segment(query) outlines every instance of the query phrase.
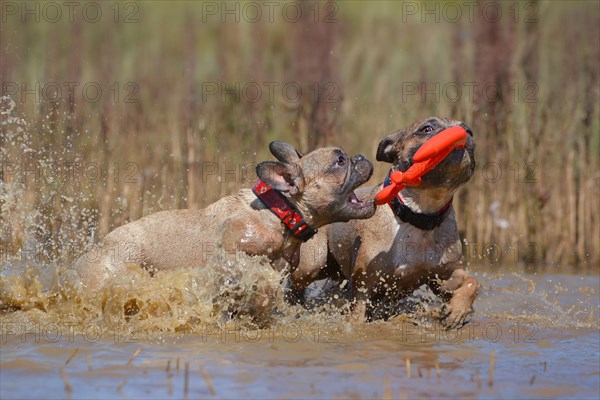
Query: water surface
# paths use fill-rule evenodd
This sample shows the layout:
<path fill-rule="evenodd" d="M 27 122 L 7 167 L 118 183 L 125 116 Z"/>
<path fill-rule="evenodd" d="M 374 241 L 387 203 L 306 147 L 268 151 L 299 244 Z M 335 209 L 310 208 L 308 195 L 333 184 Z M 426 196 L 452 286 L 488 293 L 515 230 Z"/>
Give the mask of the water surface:
<path fill-rule="evenodd" d="M 346 315 L 327 308 L 307 312 L 286 305 L 274 288 L 280 278 L 261 263 L 249 280 L 229 270 L 220 281 L 211 276 L 212 285 L 199 285 L 209 277 L 201 274 L 172 273 L 157 279 L 134 275 L 135 287 L 120 281 L 101 295 L 93 296 L 57 288 L 32 277 L 29 281 L 2 276 L 2 303 L 13 307 L 1 315 L 0 396 L 4 399 L 21 398 L 301 398 L 414 398 L 418 397 L 473 398 L 597 398 L 600 393 L 599 276 L 481 272 L 474 273 L 483 285 L 471 323 L 459 330 L 446 332 L 430 320 L 415 324 L 413 317 L 404 315 L 368 324 L 351 323 Z"/>

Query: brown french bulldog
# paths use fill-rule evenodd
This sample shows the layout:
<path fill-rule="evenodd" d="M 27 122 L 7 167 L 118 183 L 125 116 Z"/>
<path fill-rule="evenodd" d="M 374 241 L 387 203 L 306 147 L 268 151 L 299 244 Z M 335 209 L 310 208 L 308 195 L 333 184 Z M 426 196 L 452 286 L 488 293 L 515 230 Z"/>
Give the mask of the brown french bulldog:
<path fill-rule="evenodd" d="M 111 275 L 126 273 L 126 264 L 137 264 L 150 271 L 182 267 L 203 267 L 210 255 L 221 249 L 229 252 L 241 251 L 249 255 L 263 255 L 268 257 L 276 270 L 289 266 L 294 269 L 298 262 L 301 243 L 313 236 L 317 228 L 334 222 L 371 217 L 376 210 L 373 201 L 359 201 L 353 190 L 370 179 L 373 171 L 373 164 L 361 155 L 350 157 L 340 148 L 323 148 L 315 150 L 303 156 L 290 145 L 282 142 L 272 142 L 268 147 L 278 161 L 263 161 L 255 169 L 260 180 L 253 190 L 246 189 L 222 199 L 201 210 L 181 210 L 157 212 L 116 229 L 107 235 L 98 247 L 80 257 L 74 266 L 82 283 L 89 289 L 97 289 Z"/>
<path fill-rule="evenodd" d="M 394 168 L 405 172 L 413 163 L 412 157 L 423 143 L 438 133 L 452 126 L 460 125 L 468 132 L 466 149 L 455 150 L 435 168 L 423 176 L 420 186 L 406 187 L 390 205 L 379 206 L 373 218 L 333 224 L 325 228 L 312 240 L 302 246 L 300 264 L 290 275 L 290 299 L 301 299 L 305 288 L 315 280 L 330 277 L 336 279 L 349 279 L 353 304 L 353 316 L 359 320 L 371 319 L 377 307 L 385 301 L 393 303 L 409 295 L 423 284 L 427 285 L 446 302 L 439 318 L 447 328 L 461 327 L 470 311 L 478 289 L 478 282 L 463 270 L 460 264 L 462 254 L 452 201 L 453 195 L 459 187 L 470 179 L 475 169 L 474 153 L 475 145 L 472 132 L 464 122 L 432 117 L 417 122 L 384 138 L 378 145 L 377 160 L 392 163 Z M 359 195 L 373 197 L 384 185 L 360 189 Z"/>

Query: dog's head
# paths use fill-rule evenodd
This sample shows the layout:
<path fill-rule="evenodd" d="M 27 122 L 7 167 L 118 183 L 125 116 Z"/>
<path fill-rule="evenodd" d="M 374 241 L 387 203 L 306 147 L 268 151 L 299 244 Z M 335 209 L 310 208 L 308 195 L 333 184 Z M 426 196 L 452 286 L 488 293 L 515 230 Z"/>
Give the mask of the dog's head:
<path fill-rule="evenodd" d="M 449 190 L 454 190 L 464 183 L 468 181 L 473 174 L 475 167 L 475 161 L 474 156 L 475 144 L 472 131 L 464 122 L 435 117 L 431 117 L 416 122 L 411 125 L 384 138 L 379 144 L 376 157 L 378 161 L 382 161 L 394 164 L 395 168 L 404 172 L 413 164 L 413 156 L 426 141 L 442 131 L 453 126 L 461 126 L 466 130 L 468 135 L 465 149 L 457 149 L 453 151 L 439 164 L 432 170 L 425 174 L 419 187 L 423 189 L 444 187 Z"/>
<path fill-rule="evenodd" d="M 375 206 L 372 200 L 359 201 L 354 191 L 357 187 L 368 181 L 373 172 L 373 164 L 362 155 L 350 157 L 340 148 L 323 148 L 317 149 L 305 155 L 301 155 L 293 146 L 283 142 L 272 142 L 269 146 L 272 154 L 276 157 L 278 161 L 267 161 L 259 163 L 257 167 L 257 176 L 265 183 L 289 197 L 305 212 L 309 213 L 314 225 L 321 226 L 334 222 L 344 222 L 353 219 L 360 219 L 369 218 L 375 213 Z"/>

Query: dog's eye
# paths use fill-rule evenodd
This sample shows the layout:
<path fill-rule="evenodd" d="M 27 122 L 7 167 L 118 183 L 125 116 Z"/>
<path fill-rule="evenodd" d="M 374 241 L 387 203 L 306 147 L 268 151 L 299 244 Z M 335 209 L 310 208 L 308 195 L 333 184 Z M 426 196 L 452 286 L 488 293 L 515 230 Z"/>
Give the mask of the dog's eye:
<path fill-rule="evenodd" d="M 336 163 L 338 166 L 342 166 L 346 164 L 346 157 L 342 156 L 339 156 L 336 161 Z"/>
<path fill-rule="evenodd" d="M 429 125 L 427 125 L 420 129 L 421 134 L 422 133 L 423 133 L 427 134 L 433 132 L 433 127 Z"/>

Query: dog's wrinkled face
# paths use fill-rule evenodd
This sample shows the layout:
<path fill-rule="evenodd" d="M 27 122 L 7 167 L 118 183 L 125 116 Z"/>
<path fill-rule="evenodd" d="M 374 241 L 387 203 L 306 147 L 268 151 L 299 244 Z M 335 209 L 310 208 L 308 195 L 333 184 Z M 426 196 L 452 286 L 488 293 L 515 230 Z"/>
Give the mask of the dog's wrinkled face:
<path fill-rule="evenodd" d="M 311 216 L 319 225 L 323 225 L 334 222 L 344 222 L 354 219 L 370 218 L 375 213 L 375 204 L 370 200 L 360 201 L 353 190 L 369 180 L 373 172 L 373 164 L 362 155 L 350 157 L 341 148 L 323 148 L 317 149 L 303 156 L 290 145 L 282 142 L 272 142 L 270 146 L 271 152 L 280 161 L 276 162 L 269 161 L 260 163 L 257 168 L 257 173 L 260 179 L 274 188 L 288 195 L 310 212 Z"/>
<path fill-rule="evenodd" d="M 454 189 L 468 181 L 473 174 L 475 166 L 474 152 L 475 144 L 472 131 L 464 122 L 435 117 L 431 117 L 416 122 L 410 126 L 385 137 L 379 144 L 377 152 L 377 160 L 392 163 L 398 170 L 405 172 L 413 163 L 413 156 L 426 141 L 442 131 L 453 126 L 461 126 L 467 131 L 468 135 L 465 149 L 456 149 L 451 153 L 435 168 L 423 176 L 420 187 L 424 189 L 443 186 L 449 189 Z"/>

